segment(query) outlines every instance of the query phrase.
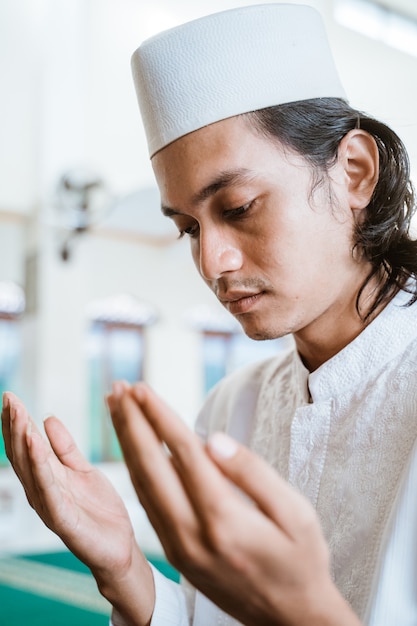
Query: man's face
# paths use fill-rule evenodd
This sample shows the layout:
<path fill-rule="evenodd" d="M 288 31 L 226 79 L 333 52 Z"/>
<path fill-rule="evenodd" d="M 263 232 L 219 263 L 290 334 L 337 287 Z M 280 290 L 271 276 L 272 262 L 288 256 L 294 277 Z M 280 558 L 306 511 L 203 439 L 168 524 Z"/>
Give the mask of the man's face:
<path fill-rule="evenodd" d="M 311 167 L 303 158 L 256 131 L 243 115 L 222 121 L 189 134 L 172 143 L 154 156 L 153 165 L 161 196 L 163 210 L 190 240 L 193 259 L 201 276 L 223 305 L 238 319 L 247 335 L 256 339 L 269 339 L 301 331 L 317 323 L 343 316 L 347 308 L 353 308 L 358 286 L 364 276 L 364 269 L 352 254 L 352 233 L 354 218 L 347 199 L 346 178 L 343 168 L 339 163 L 332 167 L 329 178 L 313 190 Z"/>

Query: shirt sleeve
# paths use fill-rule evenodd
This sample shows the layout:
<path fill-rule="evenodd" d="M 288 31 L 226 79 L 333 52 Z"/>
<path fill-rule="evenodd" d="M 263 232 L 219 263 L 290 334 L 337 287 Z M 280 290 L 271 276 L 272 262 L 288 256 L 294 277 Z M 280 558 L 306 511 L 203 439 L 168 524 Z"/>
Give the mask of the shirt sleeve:
<path fill-rule="evenodd" d="M 195 592 L 191 587 L 178 584 L 162 575 L 155 567 L 151 565 L 154 578 L 156 600 L 154 610 L 151 621 L 151 626 L 191 626 L 193 617 L 194 596 Z M 110 626 L 129 626 L 114 608 L 111 617 Z"/>

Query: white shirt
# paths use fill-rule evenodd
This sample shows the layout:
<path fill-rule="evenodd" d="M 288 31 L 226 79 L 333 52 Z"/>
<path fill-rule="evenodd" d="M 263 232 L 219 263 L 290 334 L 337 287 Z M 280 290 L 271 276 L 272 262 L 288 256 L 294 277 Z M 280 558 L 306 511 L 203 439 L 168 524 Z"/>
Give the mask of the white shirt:
<path fill-rule="evenodd" d="M 417 444 L 417 303 L 409 307 L 402 306 L 410 296 L 401 292 L 353 342 L 311 374 L 303 366 L 295 350 L 271 360 L 246 368 L 222 381 L 209 396 L 197 422 L 197 431 L 204 437 L 215 430 L 224 430 L 268 460 L 286 479 L 308 497 L 318 512 L 332 554 L 332 575 L 337 586 L 363 621 L 370 626 L 415 626 L 417 622 Z M 191 592 L 155 573 L 156 604 L 151 626 L 231 626 L 240 623 L 224 613 L 198 592 Z"/>

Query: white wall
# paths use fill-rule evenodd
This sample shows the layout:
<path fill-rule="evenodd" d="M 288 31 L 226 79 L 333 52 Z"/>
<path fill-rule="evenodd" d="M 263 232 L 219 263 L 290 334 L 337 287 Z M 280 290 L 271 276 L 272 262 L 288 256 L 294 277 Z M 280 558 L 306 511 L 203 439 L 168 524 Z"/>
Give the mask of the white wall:
<path fill-rule="evenodd" d="M 202 398 L 201 378 L 195 365 L 199 347 L 196 335 L 182 324 L 183 310 L 197 303 L 216 303 L 192 267 L 185 241 L 164 248 L 87 234 L 80 239 L 68 264 L 59 260 L 57 231 L 51 226 L 53 191 L 58 177 L 69 168 L 83 164 L 96 170 L 119 195 L 154 184 L 130 76 L 129 57 L 142 39 L 161 28 L 210 12 L 252 2 L 213 0 L 206 2 L 178 1 L 160 0 L 145 3 L 141 0 L 4 0 L 0 5 L 0 67 L 2 98 L 0 122 L 0 280 L 24 281 L 24 260 L 26 253 L 37 251 L 39 258 L 38 287 L 39 305 L 36 313 L 25 318 L 25 365 L 23 394 L 38 420 L 53 411 L 68 423 L 82 449 L 87 450 L 87 392 L 85 355 L 86 307 L 89 301 L 123 291 L 154 304 L 160 312 L 160 322 L 149 331 L 149 357 L 147 375 L 149 382 L 191 423 Z M 324 14 L 336 60 L 351 103 L 392 124 L 408 146 L 411 157 L 417 162 L 417 127 L 414 110 L 417 99 L 417 60 L 333 23 L 331 0 L 309 1 Z M 35 539 L 35 523 L 19 497 L 19 525 L 8 524 L 9 532 L 25 534 L 29 526 Z M 29 223 L 4 219 L 6 210 L 33 217 Z M 2 480 L 13 480 L 5 471 Z"/>

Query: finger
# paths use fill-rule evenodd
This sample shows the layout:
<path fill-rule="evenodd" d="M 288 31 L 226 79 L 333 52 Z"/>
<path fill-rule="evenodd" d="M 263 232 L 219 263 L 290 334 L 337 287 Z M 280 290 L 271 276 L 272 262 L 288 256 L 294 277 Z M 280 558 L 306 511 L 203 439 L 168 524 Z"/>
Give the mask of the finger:
<path fill-rule="evenodd" d="M 107 399 L 113 422 L 135 490 L 163 544 L 165 536 L 169 535 L 170 531 L 179 525 L 186 529 L 195 527 L 195 517 L 181 482 L 163 448 L 160 440 L 145 418 L 141 409 L 129 393 L 125 392 L 119 397 L 113 395 Z"/>
<path fill-rule="evenodd" d="M 141 383 L 132 387 L 131 394 L 137 401 L 144 415 L 159 438 L 165 442 L 171 452 L 173 461 L 190 500 L 199 519 L 208 527 L 213 520 L 218 520 L 222 514 L 226 514 L 234 504 L 239 497 L 236 492 L 224 478 L 218 468 L 207 455 L 204 447 L 198 436 L 192 431 L 188 427 L 163 400 L 146 385 Z"/>
<path fill-rule="evenodd" d="M 2 412 L 1 416 L 2 424 L 2 432 L 6 454 L 8 459 L 12 462 L 11 435 L 10 424 L 10 404 L 13 394 L 9 393 L 4 393 L 3 396 Z"/>
<path fill-rule="evenodd" d="M 113 418 L 116 430 L 124 455 L 129 470 L 133 470 L 132 478 L 143 496 L 148 489 L 153 494 L 156 503 L 164 501 L 164 496 L 170 493 L 180 496 L 183 491 L 181 484 L 168 458 L 161 441 L 148 423 L 140 409 L 129 394 L 125 394 L 120 400 L 119 408 Z M 164 475 L 164 480 L 160 479 Z"/>
<path fill-rule="evenodd" d="M 24 405 L 17 397 L 12 394 L 8 394 L 9 406 L 9 419 L 8 423 L 9 445 L 9 453 L 12 465 L 25 491 L 28 500 L 32 507 L 38 509 L 38 489 L 33 474 L 32 462 L 30 458 L 28 447 L 28 430 L 37 434 L 48 452 L 50 449 L 48 442 L 42 439 L 37 427 L 31 419 Z"/>
<path fill-rule="evenodd" d="M 66 513 L 67 509 L 68 499 L 72 499 L 70 495 L 63 491 L 59 477 L 62 473 L 63 468 L 53 452 L 39 432 L 33 431 L 30 427 L 27 432 L 28 454 L 30 459 L 33 479 L 33 487 L 31 491 L 32 505 L 44 521 L 50 528 L 59 527 L 61 530 L 61 535 L 64 539 L 64 530 L 68 524 L 69 517 Z"/>
<path fill-rule="evenodd" d="M 110 413 L 111 418 L 114 426 L 115 426 L 115 421 L 122 428 L 123 424 L 123 420 L 124 416 L 121 412 L 120 402 L 123 395 L 129 390 L 131 386 L 124 381 L 114 381 L 112 384 L 112 393 L 106 395 L 105 400 Z"/>
<path fill-rule="evenodd" d="M 263 512 L 283 529 L 287 535 L 295 539 L 308 525 L 317 523 L 315 511 L 307 499 L 290 486 L 274 469 L 258 456 L 222 432 L 212 434 L 207 443 L 207 449 L 210 455 L 228 478 L 254 501 Z"/>
<path fill-rule="evenodd" d="M 150 424 L 161 440 L 165 442 L 171 452 L 176 451 L 183 442 L 189 441 L 195 442 L 199 448 L 202 448 L 200 440 L 179 417 L 149 386 L 144 383 L 138 383 L 132 387 L 131 392 L 132 397 L 136 400 L 144 416 Z"/>
<path fill-rule="evenodd" d="M 13 456 L 12 425 L 16 416 L 16 411 L 19 415 L 19 418 L 23 419 L 23 425 L 26 429 L 29 419 L 30 419 L 24 406 L 20 399 L 14 394 L 10 392 L 5 392 L 3 395 L 2 420 L 2 430 L 6 453 L 10 461 L 13 462 Z M 15 432 L 19 433 L 19 429 L 15 425 Z"/>
<path fill-rule="evenodd" d="M 38 432 L 34 431 L 29 427 L 26 435 L 28 450 L 28 454 L 31 464 L 32 473 L 37 491 L 42 492 L 49 493 L 52 486 L 55 481 L 55 477 L 56 473 L 51 466 L 51 461 L 54 457 L 53 453 L 47 445 L 44 439 Z"/>
<path fill-rule="evenodd" d="M 44 428 L 52 449 L 55 454 L 62 464 L 72 469 L 80 471 L 88 471 L 92 469 L 91 465 L 84 457 L 78 449 L 72 437 L 61 421 L 55 417 L 51 416 L 44 421 Z"/>
<path fill-rule="evenodd" d="M 131 464 L 136 464 L 136 475 L 141 475 L 144 483 L 137 488 L 142 494 L 141 500 L 160 538 L 169 559 L 179 569 L 185 573 L 187 566 L 210 562 L 219 553 L 234 551 L 233 546 L 247 545 L 248 529 L 237 520 L 249 517 L 260 531 L 260 537 L 272 531 L 275 544 L 284 546 L 285 537 L 278 534 L 272 521 L 268 520 L 234 488 L 208 456 L 200 440 L 148 386 L 141 384 L 132 388 L 125 401 L 133 404 L 142 422 L 141 432 L 137 432 L 137 442 L 132 451 Z M 176 472 L 176 486 L 181 494 L 180 500 L 157 459 L 150 452 L 153 444 L 161 451 L 161 439 L 168 444 Z M 135 438 L 134 433 L 125 431 L 126 443 L 128 447 Z M 149 466 L 143 460 L 148 456 Z M 142 445 L 142 453 L 137 451 Z M 147 489 L 147 483 L 152 487 Z M 145 433 L 150 435 L 149 440 Z"/>
<path fill-rule="evenodd" d="M 13 395 L 9 395 L 9 410 L 10 420 L 9 418 L 10 452 L 13 466 L 18 476 L 25 484 L 30 476 L 30 464 L 28 456 L 27 443 L 26 435 L 29 425 L 32 421 L 24 405 L 18 397 Z M 37 426 L 33 423 L 32 428 L 37 431 Z"/>

